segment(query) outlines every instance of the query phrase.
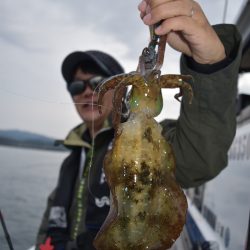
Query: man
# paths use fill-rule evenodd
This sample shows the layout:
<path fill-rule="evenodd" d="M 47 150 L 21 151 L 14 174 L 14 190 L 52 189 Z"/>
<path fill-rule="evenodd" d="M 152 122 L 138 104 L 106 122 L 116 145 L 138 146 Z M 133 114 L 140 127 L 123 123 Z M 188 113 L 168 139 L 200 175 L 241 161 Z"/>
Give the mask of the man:
<path fill-rule="evenodd" d="M 143 20 L 147 24 L 162 22 L 156 31 L 159 35 L 168 34 L 168 43 L 174 48 L 182 52 L 181 63 L 182 74 L 191 74 L 194 79 L 193 87 L 194 97 L 192 105 L 182 100 L 180 116 L 176 122 L 166 120 L 162 122 L 164 136 L 172 145 L 176 158 L 176 179 L 183 188 L 199 185 L 216 176 L 227 164 L 227 153 L 235 133 L 235 103 L 237 84 L 237 77 L 240 54 L 240 38 L 233 25 L 220 25 L 212 28 L 209 24 L 199 5 L 195 1 L 185 0 L 178 1 L 162 0 L 154 0 L 150 1 L 143 1 L 139 6 Z M 106 217 L 109 210 L 109 191 L 102 168 L 104 155 L 112 145 L 114 131 L 110 122 L 112 103 L 113 89 L 104 95 L 102 113 L 98 114 L 97 103 L 97 89 L 102 80 L 110 76 L 123 73 L 123 69 L 117 61 L 108 54 L 98 51 L 86 51 L 84 52 L 73 52 L 64 59 L 62 66 L 62 73 L 78 113 L 84 122 L 72 130 L 64 141 L 64 145 L 72 149 L 70 154 L 65 160 L 62 165 L 57 186 L 50 198 L 37 239 L 37 245 L 44 243 L 46 238 L 51 237 L 55 250 L 78 249 L 94 249 L 92 242 L 101 225 Z"/>

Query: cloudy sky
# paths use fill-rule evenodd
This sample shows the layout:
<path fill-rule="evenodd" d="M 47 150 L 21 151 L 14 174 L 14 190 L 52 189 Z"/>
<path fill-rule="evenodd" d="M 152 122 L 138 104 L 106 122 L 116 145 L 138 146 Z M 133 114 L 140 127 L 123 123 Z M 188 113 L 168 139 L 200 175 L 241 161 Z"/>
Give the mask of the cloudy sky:
<path fill-rule="evenodd" d="M 38 1 L 30 0 L 1 0 L 0 5 L 1 12 L 0 19 L 0 112 L 1 116 L 0 129 L 19 129 L 51 136 L 55 138 L 63 138 L 71 128 L 81 122 L 75 111 L 70 97 L 67 92 L 60 70 L 62 60 L 69 53 L 76 50 L 84 50 L 93 49 L 102 50 L 111 54 L 117 58 L 127 71 L 135 70 L 141 50 L 148 44 L 148 30 L 140 20 L 137 8 L 139 1 L 135 0 L 93 0 L 89 1 L 83 0 L 42 0 Z M 223 19 L 225 0 L 200 0 L 199 2 L 203 8 L 211 24 L 222 23 Z M 163 93 L 165 98 L 164 114 L 170 118 L 177 118 L 179 110 L 179 105 L 173 98 L 175 91 L 169 90 Z M 179 54 L 171 49 L 167 48 L 163 73 L 179 73 Z M 246 0 L 229 0 L 225 23 L 235 23 Z M 246 83 L 250 84 L 249 78 L 241 77 L 239 87 L 241 92 L 250 93 L 250 87 Z"/>

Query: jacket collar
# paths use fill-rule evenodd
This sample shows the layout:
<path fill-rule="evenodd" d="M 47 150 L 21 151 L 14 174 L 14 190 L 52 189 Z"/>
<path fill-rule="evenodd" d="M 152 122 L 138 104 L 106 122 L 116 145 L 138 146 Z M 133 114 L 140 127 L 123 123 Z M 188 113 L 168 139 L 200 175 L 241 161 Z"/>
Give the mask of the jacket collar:
<path fill-rule="evenodd" d="M 87 128 L 86 124 L 82 123 L 72 129 L 68 134 L 63 142 L 63 145 L 68 148 L 79 147 L 84 147 L 91 148 L 91 144 L 83 140 L 82 136 L 83 134 L 87 129 Z M 109 119 L 107 119 L 104 124 L 103 128 L 98 132 L 96 136 L 102 133 L 103 132 L 111 129 L 111 125 Z"/>

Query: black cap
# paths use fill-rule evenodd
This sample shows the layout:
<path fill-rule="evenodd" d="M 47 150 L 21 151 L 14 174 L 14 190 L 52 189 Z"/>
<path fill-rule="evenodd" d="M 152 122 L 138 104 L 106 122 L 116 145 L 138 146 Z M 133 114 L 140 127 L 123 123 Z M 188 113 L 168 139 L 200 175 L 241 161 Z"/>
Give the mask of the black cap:
<path fill-rule="evenodd" d="M 62 69 L 62 74 L 64 78 L 68 85 L 72 80 L 72 75 L 77 66 L 81 63 L 83 63 L 86 61 L 90 61 L 94 63 L 102 73 L 106 76 L 112 76 L 118 74 L 124 73 L 124 70 L 117 60 L 115 60 L 112 56 L 100 51 L 91 50 L 87 51 L 77 51 L 69 54 L 63 61 L 61 71 Z"/>

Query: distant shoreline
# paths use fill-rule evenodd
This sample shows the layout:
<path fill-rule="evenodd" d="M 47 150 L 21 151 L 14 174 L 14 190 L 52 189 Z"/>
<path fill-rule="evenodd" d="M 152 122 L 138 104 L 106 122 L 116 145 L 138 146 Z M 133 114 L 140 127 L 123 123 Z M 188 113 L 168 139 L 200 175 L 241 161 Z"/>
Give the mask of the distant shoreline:
<path fill-rule="evenodd" d="M 20 142 L 16 143 L 6 142 L 7 143 L 0 141 L 0 146 L 12 147 L 19 148 L 28 149 L 41 150 L 54 151 L 61 152 L 65 152 L 69 150 L 66 147 L 62 146 L 54 146 L 40 145 L 28 144 Z"/>
<path fill-rule="evenodd" d="M 63 144 L 61 140 L 57 140 L 53 138 L 46 136 L 26 131 L 16 130 L 0 130 L 0 145 L 12 147 L 14 147 L 32 149 L 42 150 L 57 151 L 66 151 L 68 150 Z"/>

